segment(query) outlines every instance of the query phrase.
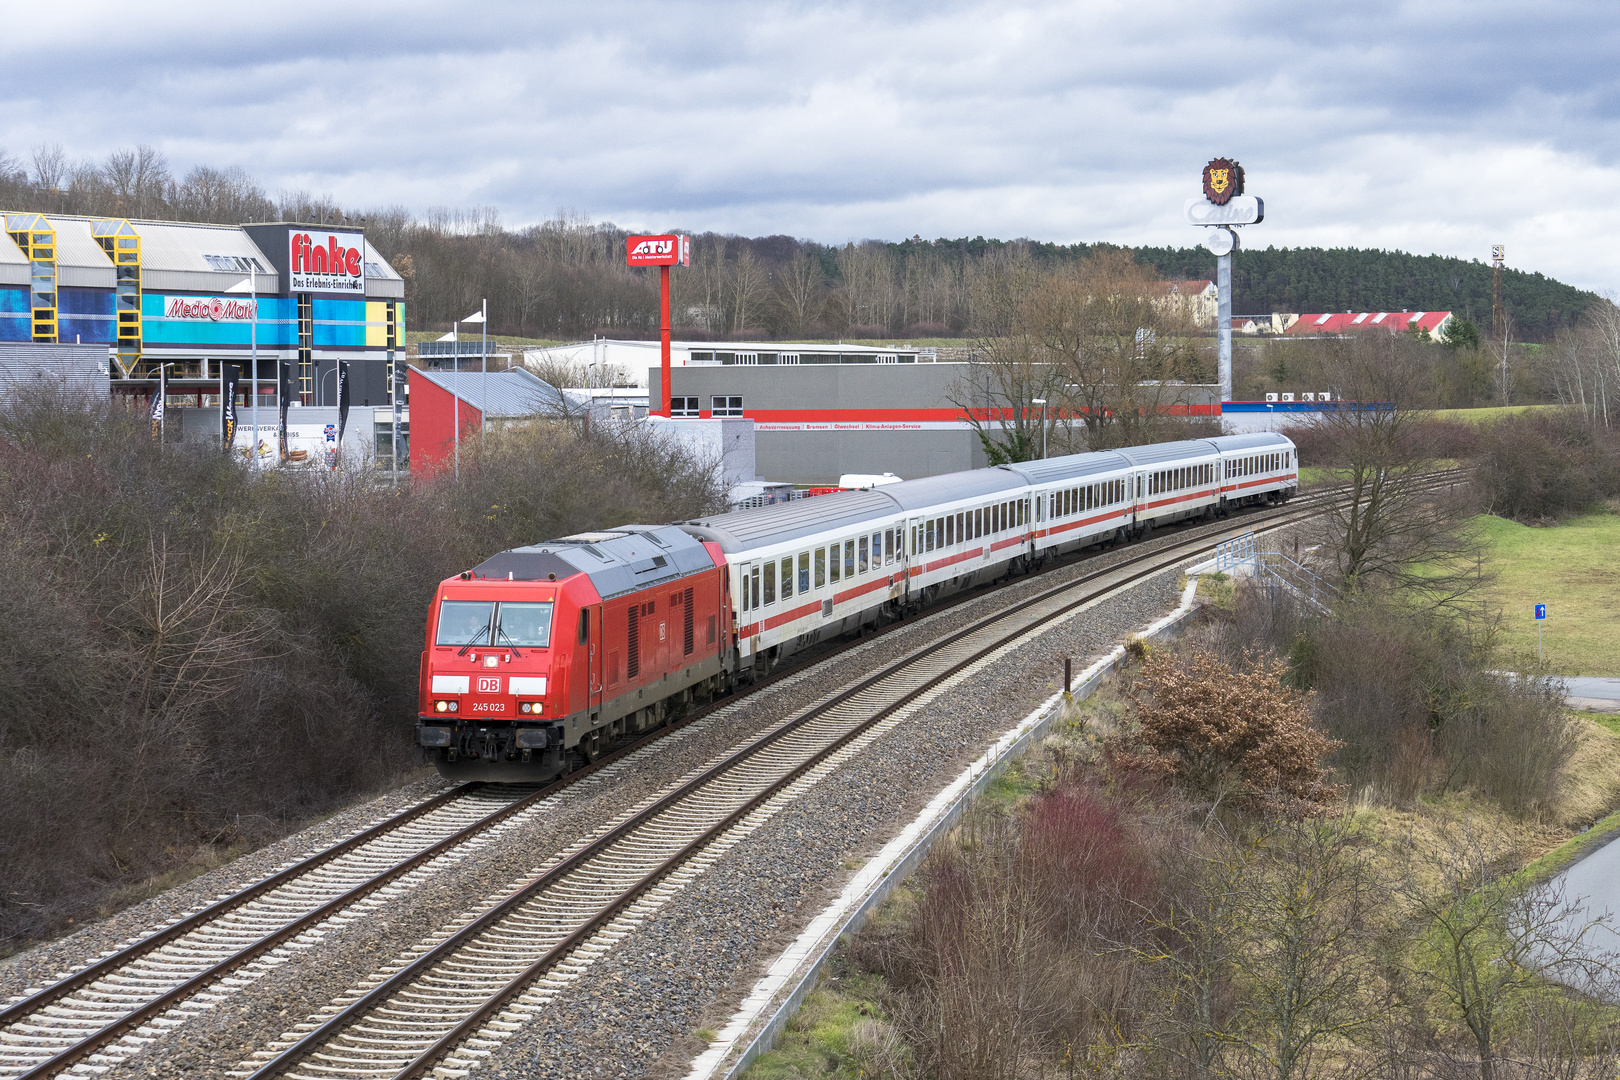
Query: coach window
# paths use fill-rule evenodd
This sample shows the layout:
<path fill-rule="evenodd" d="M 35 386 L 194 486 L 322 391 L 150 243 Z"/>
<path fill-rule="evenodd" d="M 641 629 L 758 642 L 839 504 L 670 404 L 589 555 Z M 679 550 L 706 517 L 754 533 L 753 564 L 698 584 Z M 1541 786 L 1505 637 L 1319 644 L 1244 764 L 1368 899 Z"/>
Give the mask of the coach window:
<path fill-rule="evenodd" d="M 859 573 L 864 574 L 868 571 L 869 567 L 868 550 L 868 538 L 864 535 L 859 538 L 858 547 L 858 559 L 857 568 Z"/>
<path fill-rule="evenodd" d="M 856 572 L 855 553 L 855 541 L 852 539 L 846 541 L 844 546 L 845 552 L 845 579 L 854 577 Z"/>
<path fill-rule="evenodd" d="M 894 553 L 893 529 L 885 530 L 883 534 L 884 539 L 885 565 L 893 563 Z"/>
<path fill-rule="evenodd" d="M 826 585 L 825 569 L 825 549 L 817 547 L 814 552 L 814 585 L 818 590 Z"/>
<path fill-rule="evenodd" d="M 841 575 L 841 560 L 840 553 L 841 545 L 835 542 L 829 546 L 830 581 L 836 583 L 840 581 Z"/>
<path fill-rule="evenodd" d="M 763 603 L 770 606 L 775 600 L 775 581 L 776 561 L 772 561 L 764 563 L 763 576 Z"/>
<path fill-rule="evenodd" d="M 943 525 L 943 529 L 941 533 L 941 546 L 946 547 L 951 546 L 955 541 L 954 517 L 949 515 L 942 519 Z"/>
<path fill-rule="evenodd" d="M 789 556 L 783 559 L 781 563 L 781 595 L 784 602 L 793 596 L 793 558 Z"/>
<path fill-rule="evenodd" d="M 925 524 L 924 529 L 924 552 L 930 552 L 934 550 L 936 543 L 936 519 L 928 519 Z"/>
<path fill-rule="evenodd" d="M 751 568 L 751 582 L 745 582 L 745 588 L 751 590 L 751 608 L 756 609 L 760 608 L 760 569 L 757 565 Z"/>
<path fill-rule="evenodd" d="M 871 538 L 871 566 L 874 571 L 878 570 L 883 564 L 882 547 L 883 534 L 874 532 Z"/>
<path fill-rule="evenodd" d="M 798 555 L 798 592 L 802 595 L 810 590 L 810 555 L 807 551 Z"/>

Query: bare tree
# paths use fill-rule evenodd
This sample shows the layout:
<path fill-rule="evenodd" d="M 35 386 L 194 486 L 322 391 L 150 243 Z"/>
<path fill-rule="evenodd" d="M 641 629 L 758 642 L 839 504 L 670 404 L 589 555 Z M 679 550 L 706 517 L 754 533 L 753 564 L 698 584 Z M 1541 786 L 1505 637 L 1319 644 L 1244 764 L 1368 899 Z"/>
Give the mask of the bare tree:
<path fill-rule="evenodd" d="M 238 224 L 248 221 L 269 219 L 274 213 L 275 207 L 251 175 L 238 166 L 222 169 L 200 166 L 190 170 L 175 189 L 173 209 L 177 215 L 188 220 L 227 224 Z"/>
<path fill-rule="evenodd" d="M 1315 1075 L 1322 1044 L 1339 1044 L 1366 1031 L 1384 1012 L 1376 945 L 1381 933 L 1383 888 L 1375 873 L 1363 835 L 1352 822 L 1344 820 L 1275 819 L 1240 843 L 1261 856 L 1236 882 L 1238 948 L 1233 952 L 1233 966 L 1246 992 L 1233 1037 L 1259 1065 L 1259 1073 L 1281 1080 Z"/>
<path fill-rule="evenodd" d="M 1600 416 L 1604 425 L 1609 426 L 1611 410 L 1610 397 L 1615 387 L 1620 386 L 1620 307 L 1612 296 L 1608 296 L 1589 307 L 1583 319 L 1582 331 L 1594 386 L 1591 392 L 1595 415 Z"/>
<path fill-rule="evenodd" d="M 31 154 L 31 180 L 40 191 L 48 193 L 60 190 L 68 172 L 68 159 L 60 143 L 41 143 L 34 147 Z"/>
<path fill-rule="evenodd" d="M 972 426 L 991 465 L 1036 459 L 1055 448 L 1060 453 L 1068 452 L 1067 430 L 1059 427 L 1061 397 L 1064 385 L 1063 372 L 1052 364 L 1034 359 L 1028 340 L 1020 335 L 987 340 L 946 390 L 949 401 L 959 409 L 961 418 Z"/>
<path fill-rule="evenodd" d="M 1525 885 L 1505 871 L 1502 845 L 1488 842 L 1471 821 L 1450 827 L 1440 841 L 1421 847 L 1409 836 L 1401 852 L 1404 864 L 1394 890 L 1421 922 L 1424 941 L 1415 955 L 1428 961 L 1416 964 L 1414 974 L 1437 993 L 1473 1037 L 1482 1080 L 1496 1080 L 1502 1020 L 1527 992 L 1548 977 L 1587 993 L 1613 992 L 1616 956 L 1594 945 L 1593 931 L 1610 923 L 1610 916 L 1589 917 L 1580 899 L 1571 900 L 1558 880 Z"/>
<path fill-rule="evenodd" d="M 761 313 L 768 290 L 768 275 L 749 248 L 745 246 L 740 250 L 736 259 L 730 266 L 729 281 L 731 324 L 730 329 L 735 333 L 745 333 L 756 326 L 755 321 Z"/>
<path fill-rule="evenodd" d="M 809 336 L 820 312 L 824 287 L 824 277 L 818 264 L 808 253 L 799 250 L 776 276 L 774 297 L 781 325 L 789 336 L 800 338 Z"/>
<path fill-rule="evenodd" d="M 1021 315 L 1029 336 L 1050 362 L 1063 366 L 1067 379 L 1067 406 L 1085 428 L 1091 449 L 1133 444 L 1159 437 L 1166 418 L 1189 404 L 1187 384 L 1202 375 L 1202 361 L 1187 337 L 1190 328 L 1177 305 L 1165 303 L 1155 279 L 1124 250 L 1104 250 L 1085 259 L 1077 267 L 1048 276 L 1030 296 Z"/>
<path fill-rule="evenodd" d="M 116 151 L 108 156 L 103 172 L 122 213 L 130 217 L 143 218 L 155 217 L 162 212 L 172 180 L 166 161 L 162 154 L 149 145 L 142 144 L 133 148 Z"/>
<path fill-rule="evenodd" d="M 1442 450 L 1435 427 L 1427 422 L 1430 382 L 1422 349 L 1398 334 L 1357 334 L 1334 342 L 1329 378 L 1334 385 L 1335 403 L 1317 415 L 1328 459 L 1320 463 L 1334 469 L 1338 482 L 1328 493 L 1319 531 L 1344 596 L 1379 583 L 1394 585 L 1437 604 L 1457 602 L 1481 582 L 1469 523 L 1472 499 L 1467 485 L 1438 475 Z"/>

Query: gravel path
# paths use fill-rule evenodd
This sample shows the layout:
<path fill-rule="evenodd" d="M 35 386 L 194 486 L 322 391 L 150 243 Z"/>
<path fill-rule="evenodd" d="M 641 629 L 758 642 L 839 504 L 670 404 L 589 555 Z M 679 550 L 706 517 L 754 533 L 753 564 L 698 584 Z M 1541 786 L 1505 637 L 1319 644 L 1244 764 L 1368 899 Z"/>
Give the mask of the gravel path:
<path fill-rule="evenodd" d="M 1080 658 L 1103 650 L 1174 603 L 1174 576 L 1166 575 L 1091 610 L 1005 659 L 971 688 L 959 687 L 917 719 L 885 737 L 868 759 L 850 765 L 770 823 L 594 968 L 559 1001 L 555 1020 L 513 1039 L 480 1074 L 532 1075 L 543 1054 L 559 1054 L 556 1075 L 619 1075 L 596 1069 L 620 1060 L 633 1076 L 662 1054 L 684 1061 L 700 1046 L 689 1034 L 705 1016 L 722 1017 L 758 965 L 797 931 L 796 920 L 848 873 L 842 862 L 863 849 L 876 850 L 892 830 L 993 736 L 1051 691 L 1065 654 Z M 266 965 L 266 973 L 109 1073 L 107 1077 L 218 1074 L 386 961 L 405 943 L 416 941 L 564 847 L 736 742 L 898 657 L 919 643 L 1023 596 L 1172 540 L 1174 535 L 1014 583 L 1000 593 L 919 619 L 716 712 L 599 777 L 581 783 L 473 858 L 452 863 L 371 913 L 310 936 L 296 961 Z M 435 777 L 392 792 L 47 947 L 15 957 L 0 968 L 0 992 L 14 994 L 244 884 L 444 788 Z"/>

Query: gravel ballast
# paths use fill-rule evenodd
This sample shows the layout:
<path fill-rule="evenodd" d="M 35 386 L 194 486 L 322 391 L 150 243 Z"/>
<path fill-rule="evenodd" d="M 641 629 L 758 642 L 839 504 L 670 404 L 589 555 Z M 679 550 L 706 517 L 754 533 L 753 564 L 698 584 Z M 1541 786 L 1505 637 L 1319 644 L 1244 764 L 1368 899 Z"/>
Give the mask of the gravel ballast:
<path fill-rule="evenodd" d="M 669 903 L 558 997 L 545 1019 L 520 1031 L 471 1074 L 475 1077 L 610 1077 L 679 1076 L 704 1045 L 694 1031 L 720 1028 L 764 968 L 844 882 L 861 860 L 881 847 L 1000 733 L 1015 724 L 1057 688 L 1065 655 L 1075 658 L 1077 668 L 1174 607 L 1178 597 L 1174 572 L 1157 577 L 1082 613 L 1020 647 L 939 698 L 775 817 Z"/>

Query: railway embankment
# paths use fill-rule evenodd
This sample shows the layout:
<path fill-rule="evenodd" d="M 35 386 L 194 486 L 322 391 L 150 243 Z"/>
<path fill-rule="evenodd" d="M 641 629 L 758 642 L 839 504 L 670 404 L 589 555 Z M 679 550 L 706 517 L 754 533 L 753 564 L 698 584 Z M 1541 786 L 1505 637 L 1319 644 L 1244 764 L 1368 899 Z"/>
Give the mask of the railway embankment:
<path fill-rule="evenodd" d="M 225 1047 L 244 1048 L 243 1033 L 280 1031 L 287 1021 L 287 1002 L 332 998 L 405 944 L 429 934 L 455 912 L 473 904 L 568 843 L 575 842 L 631 802 L 716 754 L 727 745 L 834 687 L 858 678 L 929 637 L 959 627 L 1000 600 L 985 597 L 901 627 L 815 669 L 796 675 L 755 697 L 741 699 L 702 722 L 666 738 L 656 753 L 621 765 L 598 783 L 582 783 L 579 791 L 510 828 L 500 845 L 417 872 L 407 889 L 397 890 L 359 919 L 339 918 L 312 932 L 246 979 L 235 979 L 147 1049 L 136 1050 L 123 1067 L 144 1074 L 155 1067 L 160 1073 L 212 1067 Z M 101 936 L 69 938 L 30 960 L 29 975 L 63 970 L 139 924 L 139 913 L 132 912 L 123 924 Z M 175 909 L 192 907 L 253 876 L 257 864 L 236 866 L 198 880 L 169 901 Z M 1008 591 L 1014 596 L 1050 586 L 1050 580 L 1017 581 Z M 278 859 L 266 857 L 266 868 L 303 849 L 295 837 Z M 1048 578 L 1078 575 L 1082 567 L 1055 570 Z M 1104 563 L 1128 557 L 1131 552 L 1102 556 Z M 30 981 L 18 971 L 19 986 Z"/>
<path fill-rule="evenodd" d="M 1620 1013 L 1559 984 L 1578 981 L 1570 967 L 1537 970 L 1550 950 L 1611 964 L 1613 939 L 1578 934 L 1586 916 L 1620 908 L 1620 897 L 1600 897 L 1566 919 L 1554 918 L 1573 900 L 1557 872 L 1616 836 L 1620 740 L 1607 716 L 1576 713 L 1551 688 L 1492 675 L 1457 625 L 1440 621 L 1407 638 L 1371 616 L 1298 619 L 1243 587 L 1210 591 L 1204 622 L 1155 660 L 1185 672 L 1195 654 L 1223 657 L 1236 674 L 1254 670 L 1243 654 L 1274 643 L 1287 675 L 1309 722 L 1341 742 L 1324 760 L 1339 788 L 1326 814 L 1291 815 L 1240 797 L 1221 805 L 1191 771 L 1144 775 L 1120 765 L 1156 709 L 1174 709 L 1175 682 L 1136 665 L 1080 706 L 1077 725 L 1062 727 L 1013 766 L 924 864 L 831 959 L 822 981 L 748 1077 L 969 1076 L 986 1061 L 1098 1074 L 1166 1074 L 1201 1045 L 1234 1071 L 1301 1032 L 1271 1004 L 1310 987 L 1316 1023 L 1331 1014 L 1338 1028 L 1311 1041 L 1313 1061 L 1375 1074 L 1485 1057 L 1603 1070 L 1616 1060 L 1608 1030 Z M 1224 1010 L 1198 1017 L 1175 1008 L 1201 985 L 1224 996 Z M 1470 1028 L 1486 1008 L 1494 1024 L 1486 1049 Z M 1375 699 L 1352 708 L 1339 693 L 1355 685 Z M 1402 733 L 1401 722 L 1420 702 L 1425 722 Z M 1356 684 L 1338 683 L 1334 665 L 1361 671 Z M 1539 917 L 1545 941 L 1514 931 Z M 1471 997 L 1466 981 L 1480 974 L 1487 999 Z M 1381 726 L 1356 724 L 1369 703 Z M 1311 901 L 1296 907 L 1277 903 L 1285 893 Z M 1239 906 L 1211 904 L 1218 896 L 1241 897 Z M 1054 839 L 1071 857 L 1051 859 Z M 1288 910 L 1320 913 L 1289 922 Z"/>

